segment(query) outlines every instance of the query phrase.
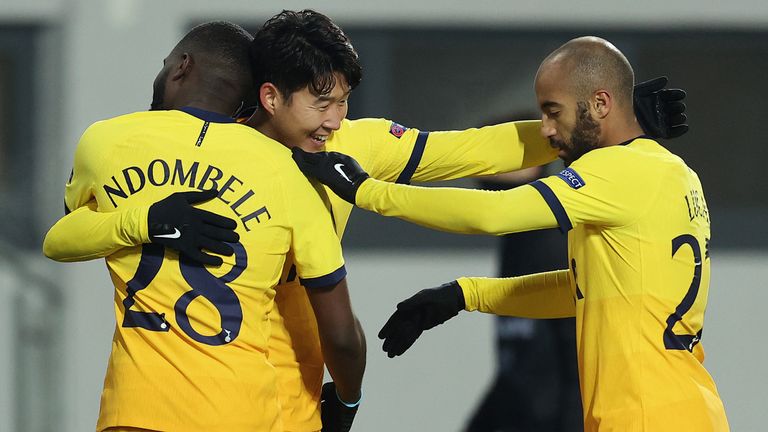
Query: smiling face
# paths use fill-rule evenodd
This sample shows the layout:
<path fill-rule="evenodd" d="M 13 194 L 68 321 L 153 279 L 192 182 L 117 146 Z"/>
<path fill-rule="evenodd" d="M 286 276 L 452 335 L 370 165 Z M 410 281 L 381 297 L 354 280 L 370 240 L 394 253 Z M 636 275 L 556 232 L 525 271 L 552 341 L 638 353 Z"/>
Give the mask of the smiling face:
<path fill-rule="evenodd" d="M 270 136 L 290 148 L 299 147 L 308 152 L 325 151 L 325 143 L 332 133 L 340 128 L 341 122 L 346 116 L 348 111 L 348 100 L 351 90 L 344 76 L 339 73 L 334 73 L 335 85 L 328 93 L 320 95 L 313 93 L 308 86 L 293 93 L 287 99 L 276 89 L 267 97 L 271 98 L 263 105 L 270 111 L 271 117 L 269 124 Z"/>
<path fill-rule="evenodd" d="M 601 131 L 600 125 L 593 115 L 591 108 L 590 100 L 579 100 L 562 67 L 556 63 L 543 64 L 536 76 L 535 87 L 538 103 L 542 113 L 542 135 L 549 140 L 552 147 L 559 149 L 559 156 L 567 166 L 588 152 L 599 147 Z"/>

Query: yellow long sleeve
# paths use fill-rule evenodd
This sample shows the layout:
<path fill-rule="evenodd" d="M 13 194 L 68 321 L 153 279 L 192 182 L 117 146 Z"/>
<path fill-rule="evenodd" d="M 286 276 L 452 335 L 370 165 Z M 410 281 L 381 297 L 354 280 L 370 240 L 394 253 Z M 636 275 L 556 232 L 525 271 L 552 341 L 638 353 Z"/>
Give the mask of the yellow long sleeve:
<path fill-rule="evenodd" d="M 571 273 L 567 270 L 560 270 L 510 278 L 459 278 L 458 282 L 462 289 L 465 299 L 465 310 L 470 311 L 478 311 L 500 315 L 530 318 L 555 318 L 574 317 L 576 312 L 574 299 L 571 292 L 569 278 Z"/>
<path fill-rule="evenodd" d="M 412 178 L 413 181 L 422 182 L 493 174 L 514 171 L 524 168 L 543 165 L 557 159 L 557 152 L 541 134 L 541 121 L 517 121 L 459 131 L 434 131 L 429 133 L 421 160 Z"/>
<path fill-rule="evenodd" d="M 124 247 L 135 246 L 149 242 L 147 218 L 149 210 L 148 206 L 127 209 L 123 211 L 113 212 L 97 212 L 95 200 L 59 219 L 47 233 L 43 245 L 43 252 L 47 257 L 57 261 L 65 262 L 84 261 L 107 256 Z"/>
<path fill-rule="evenodd" d="M 485 234 L 503 235 L 509 233 L 559 227 L 553 212 L 537 190 L 528 185 L 505 191 L 491 191 L 451 188 L 429 188 L 395 184 L 369 179 L 364 181 L 357 192 L 356 201 L 357 206 L 387 216 L 394 216 L 429 228 L 458 233 Z"/>

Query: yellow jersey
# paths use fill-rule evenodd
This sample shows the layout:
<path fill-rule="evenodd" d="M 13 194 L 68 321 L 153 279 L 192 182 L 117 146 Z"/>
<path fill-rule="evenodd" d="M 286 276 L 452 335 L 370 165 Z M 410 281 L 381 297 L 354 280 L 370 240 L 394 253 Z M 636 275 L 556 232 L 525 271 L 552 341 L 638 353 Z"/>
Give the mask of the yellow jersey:
<path fill-rule="evenodd" d="M 412 181 L 425 182 L 494 174 L 548 163 L 556 158 L 556 153 L 540 135 L 540 121 L 522 121 L 459 131 L 428 132 L 406 127 L 386 119 L 343 120 L 339 130 L 333 132 L 326 143 L 326 150 L 341 152 L 353 156 L 373 177 L 390 182 L 406 184 Z M 270 317 L 273 324 L 273 336 L 269 345 L 270 361 L 278 370 L 279 392 L 284 412 L 283 418 L 286 432 L 305 432 L 319 430 L 321 426 L 319 404 L 324 365 L 315 318 L 304 289 L 296 278 L 292 264 L 287 262 L 276 297 L 276 309 Z M 342 236 L 352 210 L 353 206 L 327 190 L 338 235 Z"/>
<path fill-rule="evenodd" d="M 326 143 L 327 150 L 351 154 L 374 177 L 396 183 L 424 182 L 494 174 L 549 163 L 557 157 L 557 153 L 540 134 L 541 123 L 537 121 L 514 122 L 460 131 L 427 132 L 405 127 L 387 119 L 369 119 L 343 120 L 339 130 L 333 132 Z M 298 277 L 293 258 L 289 255 L 279 280 L 274 309 L 269 315 L 272 331 L 269 343 L 269 361 L 277 369 L 278 391 L 283 413 L 284 429 L 289 432 L 307 432 L 321 429 L 319 399 L 323 379 L 324 365 L 315 318 L 307 296 Z M 126 210 L 122 212 L 99 213 L 86 206 L 61 219 L 51 230 L 46 239 L 46 255 L 62 261 L 74 261 L 106 256 L 123 248 L 148 242 L 146 222 L 147 207 Z M 329 191 L 328 197 L 338 237 L 342 236 L 353 206 Z"/>
<path fill-rule="evenodd" d="M 710 220 L 699 177 L 679 158 L 651 139 L 640 138 L 625 144 L 593 150 L 556 175 L 510 191 L 492 192 L 450 189 L 408 188 L 371 180 L 364 181 L 357 193 L 358 206 L 446 231 L 502 234 L 558 226 L 569 234 L 569 270 L 505 279 L 460 278 L 468 310 L 542 318 L 576 316 L 579 370 L 586 431 L 728 431 L 728 423 L 715 384 L 703 365 L 702 328 L 710 281 Z"/>
<path fill-rule="evenodd" d="M 131 215 L 139 221 L 128 227 L 146 231 L 146 208 L 176 191 L 218 189 L 219 197 L 199 206 L 236 220 L 240 241 L 232 246 L 236 252 L 218 268 L 204 267 L 156 244 L 121 248 L 105 258 L 115 289 L 116 327 L 102 395 L 97 430 L 113 427 L 135 427 L 156 430 L 203 431 L 283 431 L 275 370 L 268 360 L 268 343 L 271 331 L 268 316 L 273 307 L 275 292 L 288 252 L 305 287 L 330 286 L 346 276 L 339 241 L 319 187 L 315 187 L 297 169 L 287 148 L 250 128 L 215 113 L 189 108 L 182 110 L 140 112 L 98 122 L 87 129 L 77 147 L 72 178 L 65 189 L 67 208 Z"/>

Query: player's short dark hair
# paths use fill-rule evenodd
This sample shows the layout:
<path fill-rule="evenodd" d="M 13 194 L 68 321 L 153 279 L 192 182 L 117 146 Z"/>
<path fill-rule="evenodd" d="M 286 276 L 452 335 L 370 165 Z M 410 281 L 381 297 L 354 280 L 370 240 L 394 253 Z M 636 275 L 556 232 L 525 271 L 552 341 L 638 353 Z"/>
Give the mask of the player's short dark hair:
<path fill-rule="evenodd" d="M 214 21 L 198 25 L 189 31 L 174 48 L 171 54 L 180 54 L 186 51 L 193 55 L 195 61 L 204 65 L 203 70 L 212 77 L 232 81 L 228 84 L 249 89 L 252 84 L 251 78 L 252 74 L 249 58 L 249 48 L 254 37 L 239 25 L 225 21 Z"/>
<path fill-rule="evenodd" d="M 326 16 L 318 12 L 307 9 L 298 12 L 285 10 L 268 20 L 255 35 L 250 50 L 254 82 L 256 88 L 267 82 L 274 84 L 285 98 L 306 86 L 316 95 L 327 94 L 336 86 L 334 71 L 345 77 L 352 90 L 358 85 L 362 78 L 362 68 L 359 62 L 358 56 L 349 39 L 339 27 Z"/>

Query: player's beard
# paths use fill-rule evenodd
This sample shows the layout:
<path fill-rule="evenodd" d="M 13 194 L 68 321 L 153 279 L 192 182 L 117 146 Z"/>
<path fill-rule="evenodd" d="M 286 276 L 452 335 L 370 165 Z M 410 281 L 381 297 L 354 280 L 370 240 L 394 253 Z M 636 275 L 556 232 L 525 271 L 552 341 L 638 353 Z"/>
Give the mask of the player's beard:
<path fill-rule="evenodd" d="M 590 113 L 586 102 L 578 102 L 576 112 L 576 123 L 572 132 L 569 142 L 559 141 L 552 141 L 552 145 L 565 150 L 565 155 L 562 159 L 567 167 L 573 162 L 588 152 L 599 147 L 599 140 L 601 129 L 599 123 L 593 119 Z"/>
<path fill-rule="evenodd" d="M 165 81 L 168 73 L 164 73 L 157 77 L 153 84 L 153 94 L 152 101 L 150 106 L 150 110 L 159 110 L 164 109 L 165 87 Z"/>

